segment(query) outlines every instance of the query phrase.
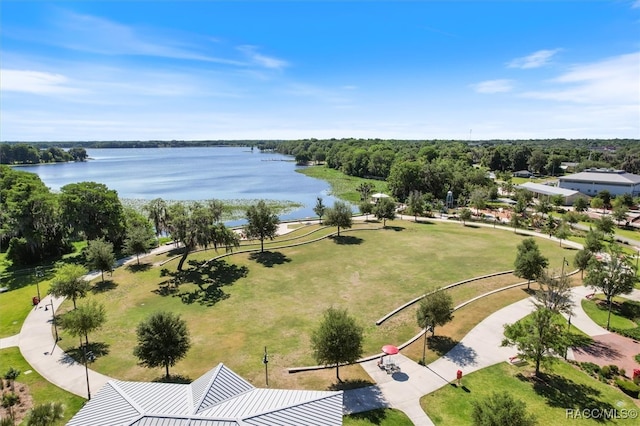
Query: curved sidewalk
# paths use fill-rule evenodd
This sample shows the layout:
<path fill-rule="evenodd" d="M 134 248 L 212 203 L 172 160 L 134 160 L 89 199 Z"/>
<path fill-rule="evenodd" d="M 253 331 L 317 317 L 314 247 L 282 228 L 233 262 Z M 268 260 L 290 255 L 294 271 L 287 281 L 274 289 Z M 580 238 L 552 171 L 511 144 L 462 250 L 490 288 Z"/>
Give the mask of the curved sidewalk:
<path fill-rule="evenodd" d="M 52 329 L 53 313 L 59 306 L 63 299 L 59 298 L 53 298 L 49 295 L 43 299 L 39 305 L 32 310 L 25 320 L 18 338 L 18 345 L 25 360 L 42 376 L 50 382 L 74 394 L 87 398 L 87 371 L 92 396 L 111 378 L 90 369 L 86 370 L 84 365 L 76 362 L 69 356 L 56 344 L 54 334 Z M 53 312 L 51 308 L 52 302 L 54 307 Z"/>
<path fill-rule="evenodd" d="M 531 297 L 503 308 L 487 317 L 476 326 L 450 351 L 442 357 L 425 367 L 400 354 L 394 357 L 400 368 L 400 372 L 388 374 L 377 366 L 377 359 L 360 364 L 377 384 L 369 387 L 345 392 L 345 412 L 352 413 L 383 407 L 392 407 L 403 411 L 416 425 L 429 426 L 433 424 L 420 405 L 420 399 L 425 395 L 435 391 L 444 386 L 455 382 L 457 369 L 465 375 L 507 360 L 511 357 L 517 355 L 517 350 L 512 347 L 501 347 L 504 325 L 514 323 L 532 312 L 534 308 Z M 580 300 L 593 291 L 585 287 L 580 286 L 572 288 L 572 299 L 574 303 L 574 313 L 572 317 L 572 324 L 589 335 L 601 335 L 609 332 L 595 324 L 581 308 Z"/>

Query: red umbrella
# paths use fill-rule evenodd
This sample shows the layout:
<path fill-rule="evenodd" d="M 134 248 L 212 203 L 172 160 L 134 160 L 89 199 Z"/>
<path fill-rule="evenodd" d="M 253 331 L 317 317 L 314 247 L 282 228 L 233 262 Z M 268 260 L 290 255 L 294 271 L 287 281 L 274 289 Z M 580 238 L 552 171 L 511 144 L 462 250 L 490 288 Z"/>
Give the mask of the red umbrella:
<path fill-rule="evenodd" d="M 399 353 L 399 349 L 396 346 L 392 345 L 386 345 L 382 347 L 382 350 L 385 354 L 390 355 L 394 355 Z"/>

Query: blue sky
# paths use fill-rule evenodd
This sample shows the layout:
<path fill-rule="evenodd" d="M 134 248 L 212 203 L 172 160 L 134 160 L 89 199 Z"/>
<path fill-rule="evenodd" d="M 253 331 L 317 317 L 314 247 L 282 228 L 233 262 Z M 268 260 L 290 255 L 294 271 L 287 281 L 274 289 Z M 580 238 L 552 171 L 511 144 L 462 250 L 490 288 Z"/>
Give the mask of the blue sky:
<path fill-rule="evenodd" d="M 0 141 L 79 140 L 364 138 L 432 139 L 640 138 L 640 0 L 586 1 L 323 1 L 57 1 L 3 0 L 0 9 Z"/>

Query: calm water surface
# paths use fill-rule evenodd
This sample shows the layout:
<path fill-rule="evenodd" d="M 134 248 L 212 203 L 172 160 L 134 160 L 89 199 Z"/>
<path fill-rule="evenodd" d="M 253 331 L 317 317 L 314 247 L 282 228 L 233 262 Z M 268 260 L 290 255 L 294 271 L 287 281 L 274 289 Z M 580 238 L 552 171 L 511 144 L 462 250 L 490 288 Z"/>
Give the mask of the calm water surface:
<path fill-rule="evenodd" d="M 36 173 L 49 188 L 56 191 L 66 184 L 85 181 L 93 181 L 105 184 L 110 189 L 116 190 L 120 198 L 140 199 L 149 200 L 160 197 L 166 200 L 202 200 L 215 198 L 223 200 L 254 199 L 285 200 L 297 202 L 305 206 L 281 216 L 281 219 L 295 219 L 315 216 L 313 210 L 318 196 L 322 197 L 325 205 L 332 206 L 335 199 L 328 195 L 329 186 L 327 182 L 296 173 L 296 166 L 291 157 L 273 153 L 265 153 L 245 147 L 204 147 L 200 148 L 160 148 L 86 149 L 91 160 L 81 163 L 49 164 L 23 167 L 19 169 Z"/>

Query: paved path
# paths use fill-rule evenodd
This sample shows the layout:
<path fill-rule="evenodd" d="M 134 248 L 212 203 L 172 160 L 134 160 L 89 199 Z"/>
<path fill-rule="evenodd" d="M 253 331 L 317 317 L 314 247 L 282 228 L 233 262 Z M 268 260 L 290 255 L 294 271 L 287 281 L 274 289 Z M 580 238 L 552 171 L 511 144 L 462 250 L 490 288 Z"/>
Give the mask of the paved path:
<path fill-rule="evenodd" d="M 84 365 L 76 362 L 62 351 L 56 344 L 52 327 L 52 314 L 51 303 L 53 303 L 54 309 L 58 308 L 63 299 L 59 298 L 52 298 L 49 294 L 41 302 L 37 308 L 33 309 L 24 322 L 19 337 L 19 348 L 26 361 L 42 376 L 59 387 L 77 395 L 87 398 L 87 371 L 92 396 L 111 378 L 94 371 L 85 369 Z"/>
<path fill-rule="evenodd" d="M 421 408 L 420 403 L 421 397 L 455 381 L 457 370 L 462 370 L 465 375 L 491 365 L 508 360 L 510 356 L 517 355 L 514 348 L 500 346 L 503 338 L 502 332 L 504 324 L 512 323 L 525 316 L 534 308 L 531 299 L 525 299 L 499 310 L 483 320 L 475 327 L 446 355 L 425 367 L 400 354 L 392 356 L 400 367 L 400 372 L 389 374 L 379 368 L 376 359 L 360 364 L 377 384 L 368 393 L 384 397 L 382 406 L 389 406 L 404 411 L 416 425 L 432 425 L 433 423 Z M 345 406 L 351 401 L 350 390 L 345 395 Z M 357 412 L 360 406 L 347 407 L 347 412 Z M 370 405 L 362 403 L 366 407 Z"/>
<path fill-rule="evenodd" d="M 395 356 L 401 371 L 389 375 L 377 366 L 377 360 L 362 363 L 363 367 L 378 385 L 344 392 L 345 413 L 355 413 L 382 407 L 393 407 L 404 411 L 417 426 L 434 424 L 424 412 L 419 403 L 421 397 L 454 381 L 457 369 L 462 370 L 465 375 L 491 365 L 505 361 L 516 354 L 515 348 L 505 348 L 500 346 L 503 336 L 502 332 L 504 324 L 515 322 L 530 313 L 533 307 L 530 299 L 524 299 L 493 313 L 474 328 L 446 355 L 425 367 L 420 365 L 400 354 Z M 68 357 L 55 343 L 52 331 L 51 302 L 56 310 L 63 299 L 47 297 L 27 316 L 19 335 L 0 339 L 0 348 L 18 345 L 26 361 L 45 378 L 58 386 L 83 397 L 87 396 L 87 372 L 82 364 L 77 363 Z M 583 287 L 575 287 L 572 292 L 576 308 L 571 320 L 574 325 L 590 335 L 609 333 L 592 322 L 580 307 L 580 299 L 592 291 Z M 88 373 L 92 396 L 96 393 L 110 378 L 89 369 Z M 285 233 L 291 230 L 284 223 L 279 232 Z M 635 291 L 632 297 L 640 301 L 640 291 Z M 120 262 L 132 261 L 131 257 Z M 169 250 L 173 246 L 159 248 Z M 535 234 L 521 230 L 517 232 Z"/>

